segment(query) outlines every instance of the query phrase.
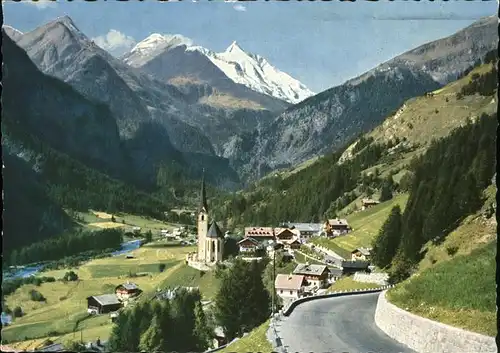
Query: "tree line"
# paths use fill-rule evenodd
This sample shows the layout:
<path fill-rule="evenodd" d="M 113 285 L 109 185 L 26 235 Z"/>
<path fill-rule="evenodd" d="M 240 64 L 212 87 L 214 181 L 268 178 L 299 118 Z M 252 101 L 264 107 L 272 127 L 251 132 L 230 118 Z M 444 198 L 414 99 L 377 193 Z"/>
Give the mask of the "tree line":
<path fill-rule="evenodd" d="M 495 134 L 497 126 L 496 116 L 488 116 L 483 114 L 476 124 L 469 121 L 466 125 L 455 130 L 448 136 L 434 142 L 425 154 L 411 162 L 412 176 L 408 202 L 403 214 L 398 206 L 393 209 L 373 244 L 373 262 L 378 266 L 391 268 L 391 277 L 393 281 L 400 281 L 410 276 L 415 267 L 424 255 L 421 248 L 429 241 L 440 243 L 467 216 L 477 211 L 483 203 L 482 191 L 491 184 L 495 168 Z"/>
<path fill-rule="evenodd" d="M 15 249 L 8 253 L 7 263 L 11 265 L 17 265 L 55 260 L 74 255 L 87 251 L 95 250 L 118 249 L 123 241 L 123 234 L 122 230 L 116 229 L 104 229 L 93 232 L 89 231 L 75 230 L 74 233 L 63 236 L 51 238 L 38 242 L 33 243 L 26 247 Z"/>

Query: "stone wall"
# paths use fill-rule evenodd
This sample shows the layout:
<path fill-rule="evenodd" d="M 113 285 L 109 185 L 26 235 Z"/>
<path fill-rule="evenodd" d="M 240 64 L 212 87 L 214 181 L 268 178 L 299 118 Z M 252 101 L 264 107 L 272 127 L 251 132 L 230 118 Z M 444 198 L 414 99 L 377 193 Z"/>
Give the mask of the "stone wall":
<path fill-rule="evenodd" d="M 388 279 L 388 274 L 384 273 L 370 273 L 370 274 L 358 272 L 354 274 L 353 280 L 358 282 L 369 283 L 375 283 L 383 286 L 389 284 L 387 283 Z"/>
<path fill-rule="evenodd" d="M 498 352 L 494 338 L 467 331 L 437 322 L 418 316 L 403 310 L 388 302 L 385 296 L 386 290 L 379 297 L 375 314 L 375 322 L 377 326 L 389 336 L 419 353 L 481 353 Z"/>

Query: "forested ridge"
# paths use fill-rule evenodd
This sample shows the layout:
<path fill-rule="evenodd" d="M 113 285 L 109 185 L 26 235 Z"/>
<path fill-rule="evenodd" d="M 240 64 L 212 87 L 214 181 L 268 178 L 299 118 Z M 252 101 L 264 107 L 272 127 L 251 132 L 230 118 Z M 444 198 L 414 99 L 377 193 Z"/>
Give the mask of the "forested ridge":
<path fill-rule="evenodd" d="M 423 245 L 430 241 L 440 243 L 464 218 L 480 209 L 483 203 L 482 192 L 491 183 L 495 170 L 495 137 L 497 126 L 496 116 L 482 115 L 477 122 L 469 121 L 466 125 L 455 130 L 447 137 L 434 142 L 425 154 L 415 159 L 411 166 L 411 179 L 408 202 L 403 215 L 395 208 L 374 242 L 374 262 L 382 268 L 391 264 L 392 279 L 398 281 L 408 277 L 425 254 L 422 251 Z"/>

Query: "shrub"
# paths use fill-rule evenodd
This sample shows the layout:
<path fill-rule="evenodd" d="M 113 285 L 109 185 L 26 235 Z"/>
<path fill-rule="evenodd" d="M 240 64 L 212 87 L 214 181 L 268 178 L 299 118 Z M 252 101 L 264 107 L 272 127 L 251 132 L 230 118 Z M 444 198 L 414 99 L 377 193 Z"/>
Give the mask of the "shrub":
<path fill-rule="evenodd" d="M 456 246 L 448 246 L 446 249 L 447 252 L 449 256 L 453 256 L 457 253 L 458 249 L 458 247 Z"/>
<path fill-rule="evenodd" d="M 36 290 L 31 290 L 30 293 L 30 297 L 32 301 L 40 301 L 38 302 L 46 301 L 46 299 L 41 293 Z"/>
<path fill-rule="evenodd" d="M 159 265 L 159 272 L 163 272 L 165 270 L 166 266 L 166 265 L 162 263 L 160 264 Z"/>
<path fill-rule="evenodd" d="M 21 307 L 20 306 L 16 306 L 13 311 L 13 316 L 17 318 L 18 317 L 22 317 L 24 314 Z"/>
<path fill-rule="evenodd" d="M 68 273 L 67 271 L 63 278 L 64 281 L 77 281 L 78 279 L 78 275 L 73 271 L 69 271 Z"/>

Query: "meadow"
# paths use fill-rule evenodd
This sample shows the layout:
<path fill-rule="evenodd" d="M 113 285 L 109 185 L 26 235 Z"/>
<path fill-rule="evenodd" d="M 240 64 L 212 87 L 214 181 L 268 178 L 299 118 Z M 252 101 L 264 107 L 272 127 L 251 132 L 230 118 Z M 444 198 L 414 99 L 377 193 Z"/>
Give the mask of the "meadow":
<path fill-rule="evenodd" d="M 106 315 L 88 317 L 86 310 L 86 300 L 87 296 L 113 293 L 116 286 L 128 280 L 135 283 L 144 291 L 143 295 L 154 292 L 166 283 L 183 285 L 182 279 L 176 280 L 180 274 L 175 272 L 184 265 L 185 255 L 196 248 L 180 246 L 161 240 L 146 245 L 131 252 L 134 258 L 127 259 L 125 254 L 113 257 L 92 260 L 77 268 L 41 272 L 38 276 L 52 276 L 59 280 L 69 269 L 75 271 L 79 277 L 77 281 L 71 282 L 58 281 L 50 283 L 44 283 L 37 287 L 33 285 L 24 285 L 11 295 L 5 298 L 6 303 L 9 308 L 21 307 L 25 313 L 24 317 L 16 318 L 12 324 L 2 329 L 2 340 L 9 342 L 25 341 L 17 344 L 10 343 L 13 347 L 39 344 L 41 339 L 50 339 L 55 342 L 61 342 L 69 340 L 75 335 L 79 337 L 83 336 L 85 340 L 98 339 L 105 340 L 109 335 L 111 327 L 110 317 Z M 30 300 L 29 294 L 32 289 L 36 289 L 46 298 L 46 302 L 37 302 Z M 165 270 L 160 273 L 159 264 L 165 264 Z M 139 272 L 144 275 L 135 277 Z M 211 289 L 210 296 L 216 290 Z M 203 284 L 199 287 L 203 291 Z"/>

